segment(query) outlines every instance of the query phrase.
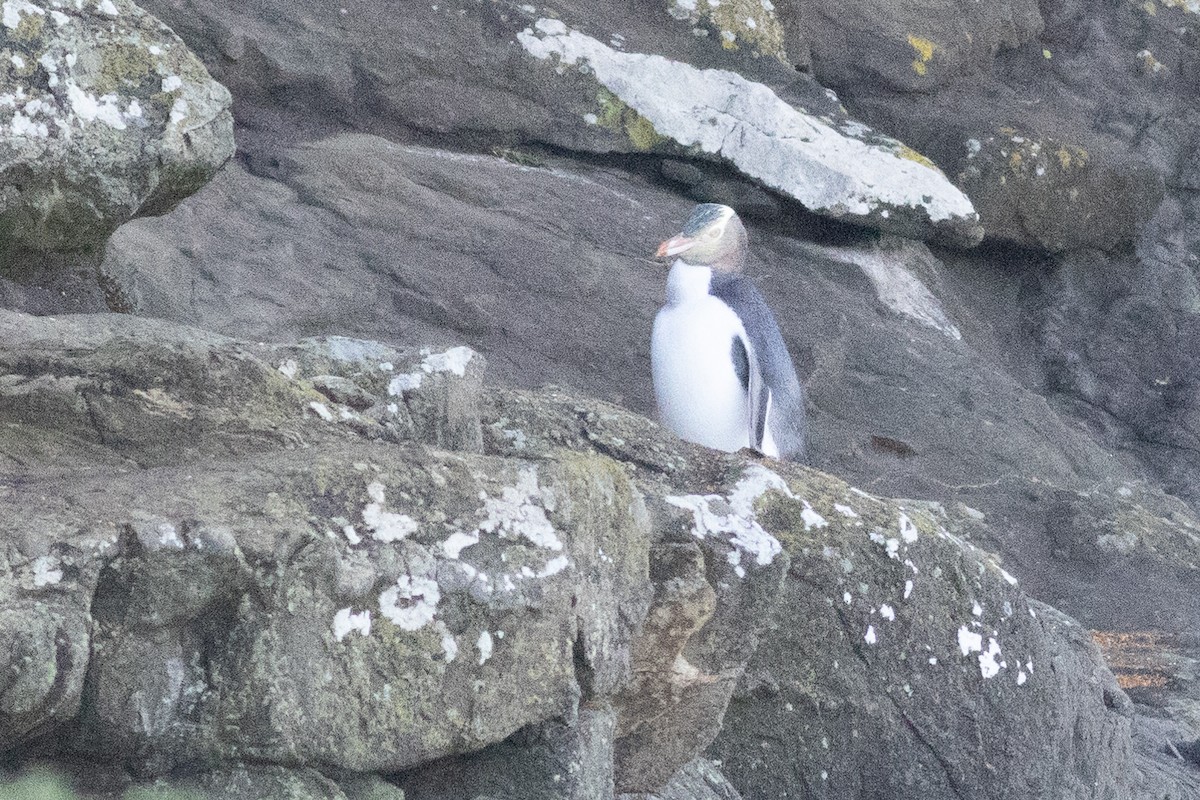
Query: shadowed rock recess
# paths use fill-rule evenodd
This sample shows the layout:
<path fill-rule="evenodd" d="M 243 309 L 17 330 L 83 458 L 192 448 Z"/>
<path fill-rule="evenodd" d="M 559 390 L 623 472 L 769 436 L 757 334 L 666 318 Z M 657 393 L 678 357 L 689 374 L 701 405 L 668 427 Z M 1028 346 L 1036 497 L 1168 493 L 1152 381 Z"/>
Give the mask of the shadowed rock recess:
<path fill-rule="evenodd" d="M 0 6 L 0 505 L 0 797 L 207 800 L 881 800 L 1200 798 L 1200 11 L 1192 0 L 841 2 L 824 0 L 569 0 L 549 6 L 504 0 L 342 4 L 311 0 L 5 0 Z M 649 256 L 698 201 L 733 204 L 748 224 L 752 273 L 775 311 L 809 393 L 810 466 L 710 451 L 681 442 L 650 420 L 649 331 L 666 274 Z"/>

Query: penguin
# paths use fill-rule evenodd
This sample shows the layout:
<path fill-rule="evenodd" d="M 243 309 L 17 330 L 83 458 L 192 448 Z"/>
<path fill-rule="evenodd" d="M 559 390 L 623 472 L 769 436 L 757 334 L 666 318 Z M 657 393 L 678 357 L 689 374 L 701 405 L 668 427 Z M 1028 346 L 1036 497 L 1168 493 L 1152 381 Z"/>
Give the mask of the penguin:
<path fill-rule="evenodd" d="M 682 439 L 716 449 L 731 452 L 750 447 L 769 457 L 799 461 L 805 456 L 807 430 L 804 393 L 774 314 L 752 281 L 743 272 L 748 254 L 748 236 L 735 210 L 722 204 L 698 204 L 680 233 L 661 243 L 655 257 L 673 259 L 667 279 L 666 301 L 654 319 L 651 341 L 651 366 L 660 421 Z"/>

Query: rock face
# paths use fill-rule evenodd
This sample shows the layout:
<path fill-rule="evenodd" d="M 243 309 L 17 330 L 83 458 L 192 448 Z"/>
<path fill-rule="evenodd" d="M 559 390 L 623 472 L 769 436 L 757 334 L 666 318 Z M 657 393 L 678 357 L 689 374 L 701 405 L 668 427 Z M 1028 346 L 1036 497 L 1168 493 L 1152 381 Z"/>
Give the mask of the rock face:
<path fill-rule="evenodd" d="M 0 79 L 0 120 L 5 156 L 0 180 L 0 248 L 43 251 L 98 248 L 117 227 L 137 215 L 164 213 L 205 184 L 233 153 L 231 99 L 226 89 L 212 80 L 202 64 L 168 28 L 128 0 L 107 0 L 91 4 L 13 0 L 4 7 L 0 41 L 5 73 Z"/>
<path fill-rule="evenodd" d="M 0 680 L 0 742 L 11 765 L 49 756 L 92 796 L 116 797 L 136 784 L 295 797 L 719 796 L 1191 796 L 1197 780 L 1200 427 L 1200 154 L 1195 3 L 1008 2 L 902 5 L 743 0 L 451 2 L 422 5 L 146 0 L 179 38 L 127 3 L 13 2 L 0 9 L 10 164 L 0 208 L 0 308 L 17 310 L 0 323 L 0 480 L 5 569 L 0 629 L 14 668 Z M 776 312 L 809 391 L 813 470 L 699 452 L 669 439 L 651 423 L 647 336 L 664 278 L 648 256 L 697 201 L 732 203 L 749 223 L 753 275 Z M 151 219 L 209 178 L 231 150 L 231 106 L 239 158 L 171 212 Z M 1083 629 L 1101 642 L 1132 707 L 1100 665 Z"/>
<path fill-rule="evenodd" d="M 341 797 L 340 771 L 394 774 L 406 797 L 599 798 L 632 793 L 672 793 L 692 784 L 736 796 L 702 764 L 675 775 L 711 743 L 756 647 L 765 663 L 811 670 L 846 646 L 847 674 L 896 694 L 915 682 L 911 709 L 890 719 L 897 746 L 922 726 L 920 692 L 942 690 L 930 713 L 977 720 L 971 750 L 943 755 L 963 762 L 1069 751 L 1074 767 L 1063 773 L 1029 762 L 1028 773 L 1060 775 L 1064 796 L 1082 796 L 1085 780 L 1120 798 L 1131 752 L 1125 699 L 1090 653 L 1038 622 L 1009 575 L 943 531 L 929 514 L 866 498 L 834 479 L 796 466 L 757 463 L 676 443 L 643 417 L 565 393 L 480 389 L 481 358 L 468 349 L 406 353 L 375 343 L 333 337 L 286 345 L 249 344 L 178 326 L 114 315 L 56 320 L 3 312 L 3 453 L 35 441 L 41 449 L 5 465 L 3 494 L 8 596 L 38 613 L 3 617 L 8 638 L 29 643 L 8 655 L 9 747 L 41 736 L 81 758 L 123 765 L 136 778 L 213 793 L 241 786 L 281 796 Z M 892 664 L 936 653 L 943 666 L 904 676 Z M 763 638 L 779 605 L 802 624 Z M 877 689 L 847 683 L 837 690 L 870 709 Z M 801 667 L 790 658 L 797 640 L 825 642 Z M 1050 723 L 1031 731 L 1023 722 L 1033 706 L 1055 709 Z M 911 768 L 935 788 L 944 768 L 931 761 Z M 955 777 L 965 792 L 992 779 L 980 771 Z M 956 704 L 982 690 L 987 710 Z M 783 725 L 809 746 L 809 729 Z M 774 667 L 755 667 L 752 686 Z M 1095 674 L 1109 701 L 1088 684 Z M 74 716 L 67 737 L 56 728 Z"/>
<path fill-rule="evenodd" d="M 790 106 L 770 89 L 724 70 L 703 70 L 659 56 L 620 51 L 567 26 L 561 20 L 542 18 L 516 37 L 527 52 L 541 60 L 553 59 L 559 71 L 568 64 L 592 76 L 614 99 L 608 102 L 627 104 L 632 115 L 624 123 L 635 146 L 646 150 L 665 140 L 692 150 L 721 157 L 746 175 L 802 203 L 808 209 L 840 219 L 868 222 L 885 229 L 920 235 L 926 224 L 958 244 L 975 244 L 981 236 L 971 204 L 931 162 L 897 142 L 873 135 L 859 123 L 846 118 L 836 125 Z M 597 113 L 584 114 L 585 121 L 599 120 Z"/>
<path fill-rule="evenodd" d="M 813 797 L 919 796 L 933 798 L 1013 796 L 1131 798 L 1129 779 L 1131 704 L 1104 665 L 1097 648 L 1079 624 L 1047 606 L 1028 600 L 1016 587 L 1016 579 L 988 559 L 955 539 L 919 510 L 907 506 L 898 516 L 870 499 L 845 491 L 839 510 L 810 534 L 787 542 L 793 561 L 777 629 L 765 639 L 727 716 L 714 752 L 728 777 L 750 797 L 782 796 L 800 785 Z M 1037 763 L 1048 755 L 1069 770 L 1047 770 Z M 969 713 L 946 702 L 949 697 L 965 698 Z M 1101 764 L 1089 752 L 1117 755 Z M 816 560 L 838 564 L 837 572 L 814 564 Z"/>
<path fill-rule="evenodd" d="M 854 120 L 818 86 L 797 77 L 779 57 L 783 31 L 773 5 L 754 2 L 700 9 L 692 2 L 648 14 L 621 3 L 572 3 L 549 17 L 522 3 L 445 5 L 411 10 L 398 28 L 380 19 L 383 9 L 365 8 L 343 14 L 315 3 L 300 35 L 271 27 L 268 20 L 293 8 L 279 1 L 231 11 L 219 3 L 198 2 L 184 10 L 175 4 L 147 5 L 183 33 L 212 24 L 220 31 L 200 51 L 238 95 L 258 95 L 275 83 L 305 82 L 333 98 L 332 117 L 389 118 L 422 133 L 462 132 L 471 137 L 522 144 L 543 144 L 595 153 L 666 153 L 721 160 L 752 180 L 797 201 L 816 213 L 911 235 L 970 246 L 982 233 L 970 202 L 926 157 Z M 344 54 L 336 63 L 311 59 L 313 48 Z M 348 102 L 355 83 L 362 83 L 364 103 Z M 261 53 L 266 76 L 246 53 Z M 433 52 L 437 66 L 427 69 Z"/>

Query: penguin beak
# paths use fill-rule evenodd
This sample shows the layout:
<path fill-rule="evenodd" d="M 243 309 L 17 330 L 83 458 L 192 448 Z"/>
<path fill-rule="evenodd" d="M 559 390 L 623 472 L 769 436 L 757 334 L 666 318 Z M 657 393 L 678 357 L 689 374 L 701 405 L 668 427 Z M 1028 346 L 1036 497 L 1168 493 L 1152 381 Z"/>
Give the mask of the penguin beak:
<path fill-rule="evenodd" d="M 696 244 L 696 240 L 683 234 L 679 234 L 661 243 L 658 248 L 655 254 L 655 258 L 661 258 L 673 256 L 683 253 L 692 248 Z"/>

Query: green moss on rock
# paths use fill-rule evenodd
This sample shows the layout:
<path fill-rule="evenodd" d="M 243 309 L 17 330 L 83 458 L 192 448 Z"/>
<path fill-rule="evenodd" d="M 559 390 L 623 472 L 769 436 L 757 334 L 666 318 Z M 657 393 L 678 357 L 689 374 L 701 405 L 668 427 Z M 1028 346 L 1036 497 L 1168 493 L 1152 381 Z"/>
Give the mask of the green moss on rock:
<path fill-rule="evenodd" d="M 645 152 L 653 149 L 667 139 L 657 132 L 652 123 L 626 104 L 616 95 L 602 87 L 598 93 L 599 112 L 597 114 L 597 124 L 615 132 L 624 134 L 636 150 Z"/>
<path fill-rule="evenodd" d="M 145 46 L 137 43 L 121 43 L 102 48 L 99 74 L 93 86 L 93 90 L 100 94 L 112 93 L 139 87 L 154 75 L 154 59 Z"/>

